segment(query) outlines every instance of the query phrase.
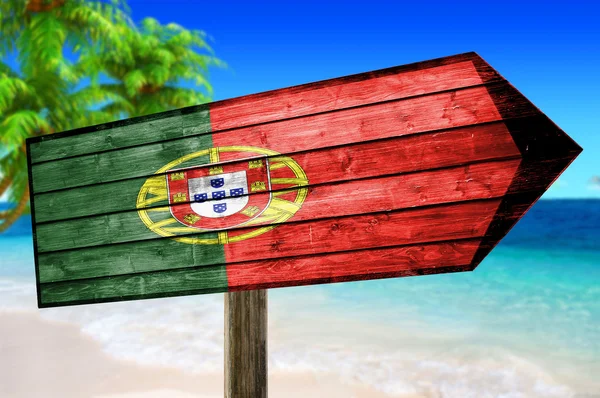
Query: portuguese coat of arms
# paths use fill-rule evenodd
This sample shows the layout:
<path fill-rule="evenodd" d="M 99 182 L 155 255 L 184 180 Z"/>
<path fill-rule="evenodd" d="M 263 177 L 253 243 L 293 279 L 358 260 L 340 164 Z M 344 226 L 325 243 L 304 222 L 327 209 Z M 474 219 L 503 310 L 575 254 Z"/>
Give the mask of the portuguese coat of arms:
<path fill-rule="evenodd" d="M 268 158 L 224 163 L 213 163 L 206 167 L 185 169 L 175 169 L 166 174 L 167 181 L 169 202 L 175 206 L 171 206 L 171 212 L 174 218 L 184 225 L 204 230 L 218 230 L 239 226 L 258 216 L 268 207 L 271 200 L 271 190 Z"/>

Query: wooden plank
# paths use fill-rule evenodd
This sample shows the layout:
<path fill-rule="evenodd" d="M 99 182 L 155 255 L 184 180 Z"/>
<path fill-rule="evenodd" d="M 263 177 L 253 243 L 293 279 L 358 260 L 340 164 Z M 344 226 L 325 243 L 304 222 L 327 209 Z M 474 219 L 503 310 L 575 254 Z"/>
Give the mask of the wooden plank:
<path fill-rule="evenodd" d="M 214 266 L 201 268 L 139 274 L 47 284 L 42 283 L 39 287 L 41 308 L 54 306 L 130 300 L 167 297 L 196 294 L 218 293 L 227 291 L 227 282 L 225 266 Z"/>
<path fill-rule="evenodd" d="M 493 89 L 483 86 L 421 97 L 356 108 L 320 115 L 315 115 L 212 134 L 212 144 L 197 137 L 154 144 L 39 164 L 32 166 L 34 194 L 43 192 L 143 176 L 155 173 L 163 166 L 179 157 L 214 146 L 254 146 L 265 147 L 283 154 L 287 153 L 399 136 L 495 121 L 502 119 L 488 91 Z M 498 86 L 495 94 L 502 96 L 502 86 Z M 515 106 L 513 101 L 506 100 L 506 105 Z M 130 164 L 137 165 L 133 169 Z"/>
<path fill-rule="evenodd" d="M 268 389 L 267 376 L 267 332 L 268 328 L 267 315 L 267 290 L 256 290 L 254 291 L 229 293 L 225 295 L 225 334 L 224 338 L 225 344 L 225 398 L 251 397 L 260 398 L 266 398 Z"/>
<path fill-rule="evenodd" d="M 142 272 L 159 271 L 165 269 L 174 269 L 198 266 L 215 265 L 221 265 L 225 263 L 225 259 L 222 245 L 186 245 L 171 239 L 160 239 L 105 246 L 99 246 L 83 249 L 77 249 L 51 253 L 41 253 L 38 258 L 39 278 L 41 283 L 110 276 L 132 274 Z"/>
<path fill-rule="evenodd" d="M 503 120 L 500 114 L 504 107 L 509 107 L 522 117 L 535 115 L 540 112 L 526 100 L 509 89 L 506 82 L 407 99 L 388 102 L 319 115 L 314 115 L 280 122 L 266 123 L 261 125 L 241 128 L 213 134 L 213 145 L 217 147 L 243 145 L 265 147 L 283 154 L 319 148 L 398 136 L 404 136 Z M 231 160 L 223 156 L 221 160 Z"/>
<path fill-rule="evenodd" d="M 462 88 L 482 84 L 483 81 L 471 59 L 460 62 L 423 69 L 393 73 L 394 71 L 379 73 L 375 72 L 362 79 L 354 79 L 350 77 L 319 85 L 311 85 L 309 89 L 303 86 L 282 89 L 211 104 L 211 122 L 214 131 L 239 127 L 245 125 L 261 124 L 270 121 L 297 117 L 311 114 L 338 110 L 366 104 Z"/>
<path fill-rule="evenodd" d="M 309 188 L 307 199 L 302 205 L 301 209 L 294 217 L 295 221 L 362 214 L 380 211 L 477 199 L 484 199 L 503 196 L 512 180 L 521 160 L 511 160 L 469 165 L 455 168 L 378 178 L 355 180 L 343 183 L 320 185 Z M 156 238 L 157 234 L 141 222 L 137 210 L 39 225 L 37 230 L 38 248 L 40 253 L 52 251 Z M 280 196 L 272 199 L 269 211 L 250 221 L 253 226 L 272 224 L 273 213 L 285 210 L 286 206 L 298 206 L 287 198 Z M 167 232 L 172 228 L 185 228 L 178 236 L 196 236 L 200 231 L 184 226 L 172 217 L 168 207 L 163 209 L 159 222 Z M 270 195 L 269 192 L 255 195 Z M 170 207 L 175 208 L 182 206 L 178 204 Z"/>
<path fill-rule="evenodd" d="M 314 151 L 289 154 L 309 176 L 308 186 L 312 185 L 407 172 L 452 166 L 487 160 L 521 155 L 502 121 L 489 124 L 448 130 L 436 133 L 392 138 L 337 147 L 322 148 Z M 146 177 L 95 185 L 36 195 L 35 210 L 38 222 L 47 222 L 136 209 L 136 199 L 142 184 L 146 181 Z M 164 199 L 137 208 L 155 208 L 168 205 L 166 195 Z M 267 157 L 276 164 L 277 155 Z M 241 162 L 233 160 L 233 166 Z M 273 170 L 273 175 L 277 177 L 277 172 Z"/>
<path fill-rule="evenodd" d="M 305 115 L 309 112 L 322 112 L 340 109 L 340 103 L 347 107 L 354 106 L 369 92 L 379 100 L 402 98 L 405 95 L 420 95 L 428 93 L 427 87 L 433 86 L 436 90 L 449 90 L 469 85 L 498 81 L 504 79 L 480 57 L 475 52 L 457 55 L 354 75 L 240 97 L 211 104 L 211 121 L 214 129 L 236 128 L 252 123 L 262 123 L 284 117 L 292 118 Z M 409 79 L 419 80 L 424 87 L 413 86 L 413 81 Z M 450 74 L 462 82 L 451 82 Z M 388 84 L 391 88 L 383 92 Z M 404 86 L 397 83 L 404 81 Z M 473 67 L 477 74 L 473 74 Z"/>
<path fill-rule="evenodd" d="M 35 268 L 39 271 L 41 281 L 51 281 L 89 277 L 138 272 L 146 270 L 158 270 L 162 267 L 167 268 L 180 267 L 186 255 L 194 259 L 189 264 L 193 266 L 215 264 L 206 251 L 210 247 L 221 247 L 217 245 L 183 245 L 169 239 L 136 242 L 112 246 L 101 246 L 83 250 L 79 249 L 39 255 L 39 266 Z M 486 246 L 482 246 L 482 251 L 472 265 L 473 269 L 497 242 L 527 210 L 531 205 L 568 164 L 573 159 L 572 155 L 563 160 L 545 161 L 541 170 L 539 165 L 527 164 L 527 167 L 520 166 L 501 207 L 494 216 L 494 220 L 486 232 Z M 206 262 L 197 260 L 207 258 Z"/>
<path fill-rule="evenodd" d="M 32 166 L 33 182 L 35 193 L 118 180 L 152 174 L 167 163 L 166 159 L 172 160 L 211 147 L 213 142 L 208 134 L 189 141 L 185 140 L 169 141 L 97 154 L 95 154 L 38 164 Z M 195 165 L 208 163 L 209 156 L 201 156 L 194 159 Z"/>
<path fill-rule="evenodd" d="M 369 250 L 361 250 L 330 254 L 311 255 L 266 261 L 257 261 L 228 265 L 227 272 L 229 291 L 235 291 L 323 283 L 328 283 L 414 275 L 418 275 L 420 270 L 450 267 L 463 267 L 471 262 L 474 255 L 480 244 L 480 239 L 451 242 L 434 243 Z"/>
<path fill-rule="evenodd" d="M 213 120 L 218 129 L 236 128 L 247 125 L 335 110 L 385 100 L 402 98 L 503 80 L 503 78 L 475 53 L 467 53 L 437 59 L 291 87 L 172 111 L 108 123 L 31 139 L 32 163 L 139 145 L 141 139 L 143 143 L 172 139 L 181 136 L 200 134 L 210 131 L 210 126 L 207 122 L 207 109 L 210 105 Z M 183 123 L 178 130 L 179 123 L 176 118 L 179 114 Z"/>
<path fill-rule="evenodd" d="M 35 195 L 35 212 L 39 223 L 64 220 L 74 218 L 118 212 L 135 208 L 136 199 L 141 187 L 147 178 L 143 177 L 132 180 L 127 180 L 87 186 Z M 167 200 L 155 203 L 154 207 L 167 204 Z"/>
<path fill-rule="evenodd" d="M 160 113 L 97 126 L 86 134 L 73 134 L 58 140 L 52 135 L 43 136 L 41 140 L 31 144 L 32 164 L 53 160 L 123 148 L 133 147 L 145 144 L 181 138 L 210 132 L 210 122 L 208 105 L 194 107 L 194 112 L 173 111 L 166 114 Z"/>
<path fill-rule="evenodd" d="M 372 254 L 373 250 L 354 250 L 348 253 L 336 253 L 318 256 L 313 255 L 233 265 L 162 271 L 129 275 L 40 284 L 41 307 L 94 303 L 219 292 L 228 290 L 223 281 L 232 281 L 231 291 L 238 291 L 256 287 L 254 276 L 261 262 L 268 272 L 267 277 L 269 287 L 287 286 L 278 275 L 285 270 L 297 269 L 300 275 L 305 272 L 313 276 L 312 280 L 304 281 L 297 279 L 289 281 L 289 286 L 295 286 L 307 283 L 326 283 L 368 279 L 366 271 L 373 270 L 372 279 L 390 277 L 407 276 L 441 272 L 454 272 L 466 270 L 466 266 L 459 264 L 463 259 L 468 261 L 478 239 L 468 241 L 446 242 L 439 244 L 420 244 L 407 247 L 389 247 L 378 250 Z M 360 267 L 352 268 L 351 273 L 343 270 L 351 263 L 356 263 L 355 258 L 361 258 Z M 314 264 L 322 264 L 322 271 L 315 270 Z"/>
<path fill-rule="evenodd" d="M 490 200 L 478 201 L 420 209 L 374 213 L 366 215 L 319 220 L 308 223 L 287 223 L 273 229 L 267 234 L 257 236 L 252 239 L 252 245 L 226 244 L 224 248 L 227 263 L 244 260 L 256 260 L 293 255 L 300 255 L 397 245 L 401 245 L 444 240 L 464 239 L 483 236 L 500 202 L 499 198 Z"/>
<path fill-rule="evenodd" d="M 366 215 L 323 219 L 312 222 L 295 222 L 283 224 L 269 233 L 252 238 L 252 245 L 243 244 L 213 245 L 183 245 L 170 239 L 163 239 L 73 250 L 39 255 L 40 279 L 42 283 L 144 272 L 166 269 L 207 266 L 219 264 L 287 257 L 298 255 L 322 253 L 396 245 L 404 245 L 444 240 L 464 239 L 482 236 L 501 199 L 486 200 L 421 209 L 408 209 L 401 211 L 374 213 Z M 224 255 L 210 249 L 214 247 L 222 248 Z M 325 239 L 334 237 L 335 241 Z"/>

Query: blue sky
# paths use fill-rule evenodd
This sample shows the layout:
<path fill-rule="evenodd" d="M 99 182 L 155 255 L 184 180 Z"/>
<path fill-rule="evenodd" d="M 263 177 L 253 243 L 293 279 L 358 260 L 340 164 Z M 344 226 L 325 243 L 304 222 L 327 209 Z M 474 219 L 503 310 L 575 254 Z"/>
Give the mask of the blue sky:
<path fill-rule="evenodd" d="M 212 45 L 217 55 L 229 64 L 228 70 L 212 70 L 211 77 L 217 100 L 309 82 L 471 51 L 477 52 L 585 149 L 580 156 L 543 197 L 547 198 L 568 197 L 600 197 L 600 183 L 594 185 L 592 177 L 600 174 L 600 125 L 597 120 L 600 112 L 597 94 L 600 90 L 600 8 L 591 1 L 503 1 L 498 3 L 473 1 L 303 1 L 299 2 L 271 1 L 211 2 L 187 0 L 129 0 L 135 22 L 149 15 L 164 23 L 175 22 L 189 28 L 205 30 L 212 38 Z"/>
<path fill-rule="evenodd" d="M 585 149 L 580 156 L 546 194 L 545 198 L 568 197 L 600 197 L 600 184 L 592 185 L 592 177 L 600 174 L 600 125 L 597 120 L 600 112 L 597 94 L 600 90 L 600 8 L 591 1 L 554 2 L 550 1 L 503 1 L 498 3 L 473 1 L 312 1 L 224 2 L 135 0 L 129 1 L 135 21 L 150 15 L 164 22 L 176 22 L 188 28 L 203 29 L 213 38 L 212 45 L 218 55 L 230 65 L 228 70 L 213 70 L 211 76 L 217 100 L 273 89 L 470 51 L 477 52 Z"/>

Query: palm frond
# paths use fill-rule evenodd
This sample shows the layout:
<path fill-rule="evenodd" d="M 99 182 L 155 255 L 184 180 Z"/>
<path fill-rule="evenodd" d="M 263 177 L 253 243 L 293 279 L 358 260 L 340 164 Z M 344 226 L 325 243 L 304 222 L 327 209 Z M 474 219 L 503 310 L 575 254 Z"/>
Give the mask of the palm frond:
<path fill-rule="evenodd" d="M 96 107 L 104 103 L 116 103 L 125 108 L 130 108 L 132 105 L 125 97 L 114 91 L 106 88 L 102 85 L 92 85 L 83 88 L 70 95 L 70 100 L 77 109 L 88 109 L 92 107 Z"/>
<path fill-rule="evenodd" d="M 26 7 L 26 1 L 22 0 L 2 0 L 0 3 L 0 54 L 5 54 L 10 53 L 16 50 L 16 41 L 20 34 L 20 32 L 23 28 L 23 21 L 25 21 Z"/>
<path fill-rule="evenodd" d="M 147 83 L 147 79 L 143 72 L 139 69 L 135 69 L 126 74 L 123 80 L 128 95 L 131 97 L 135 96 L 140 89 Z"/>
<path fill-rule="evenodd" d="M 127 11 L 122 1 L 110 3 L 99 1 L 72 1 L 64 3 L 64 6 L 57 10 L 57 14 L 71 33 L 72 34 L 70 39 L 77 51 L 82 47 L 92 43 L 100 51 L 118 44 L 121 39 L 117 25 L 127 23 L 128 19 Z"/>
<path fill-rule="evenodd" d="M 66 62 L 63 55 L 63 47 L 66 35 L 64 27 L 61 22 L 53 14 L 47 13 L 37 13 L 31 17 L 31 21 L 23 31 L 17 42 L 19 50 L 19 60 L 22 71 L 27 76 L 32 76 L 41 71 L 56 71 L 62 63 Z"/>
<path fill-rule="evenodd" d="M 154 18 L 145 18 L 138 27 L 131 21 L 125 0 L 0 0 L 0 55 L 16 52 L 19 65 L 18 72 L 0 61 L 0 144 L 4 150 L 0 154 L 0 173 L 3 177 L 1 187 L 8 188 L 10 199 L 19 205 L 15 213 L 0 215 L 0 229 L 7 227 L 6 220 L 13 220 L 27 207 L 28 193 L 26 160 L 24 141 L 27 137 L 101 123 L 125 117 L 138 116 L 208 102 L 213 92 L 208 79 L 209 67 L 224 67 L 225 63 L 216 58 L 204 32 L 185 28 L 175 23 L 164 25 Z M 75 61 L 65 57 L 65 53 L 75 54 Z M 103 82 L 107 76 L 111 83 Z M 180 87 L 191 83 L 192 87 Z"/>
<path fill-rule="evenodd" d="M 16 99 L 22 96 L 31 96 L 35 95 L 33 88 L 20 78 L 6 75 L 7 74 L 0 73 L 0 115 L 4 114 L 14 103 Z"/>
<path fill-rule="evenodd" d="M 0 141 L 10 149 L 20 147 L 23 145 L 26 138 L 31 136 L 38 135 L 41 131 L 50 130 L 50 126 L 47 121 L 36 112 L 29 110 L 21 110 L 4 117 L 0 125 Z"/>

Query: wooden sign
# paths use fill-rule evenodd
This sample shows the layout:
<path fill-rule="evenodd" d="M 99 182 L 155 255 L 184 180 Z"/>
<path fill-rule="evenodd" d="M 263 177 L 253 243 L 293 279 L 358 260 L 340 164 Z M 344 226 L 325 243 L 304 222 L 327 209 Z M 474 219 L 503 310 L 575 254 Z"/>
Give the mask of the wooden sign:
<path fill-rule="evenodd" d="M 579 153 L 582 149 L 474 52 L 435 60 L 293 87 L 40 137 L 27 139 L 39 307 L 245 290 L 473 270 L 507 232 Z"/>

